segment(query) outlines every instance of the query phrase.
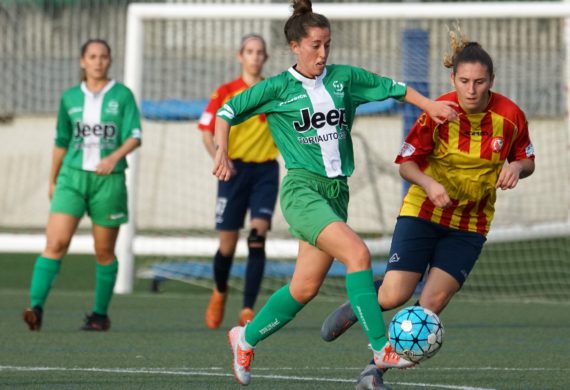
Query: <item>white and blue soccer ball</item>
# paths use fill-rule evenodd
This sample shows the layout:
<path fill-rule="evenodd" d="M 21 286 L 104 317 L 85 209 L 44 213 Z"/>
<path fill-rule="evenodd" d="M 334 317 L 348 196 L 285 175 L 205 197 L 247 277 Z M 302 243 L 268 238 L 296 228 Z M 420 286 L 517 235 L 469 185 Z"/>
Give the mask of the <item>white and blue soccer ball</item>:
<path fill-rule="evenodd" d="M 444 329 L 439 317 L 434 313 L 428 309 L 418 306 L 412 306 L 400 310 L 393 318 L 390 323 L 389 330 L 389 341 L 394 351 L 403 358 L 415 363 L 418 363 L 435 355 L 442 345 Z"/>

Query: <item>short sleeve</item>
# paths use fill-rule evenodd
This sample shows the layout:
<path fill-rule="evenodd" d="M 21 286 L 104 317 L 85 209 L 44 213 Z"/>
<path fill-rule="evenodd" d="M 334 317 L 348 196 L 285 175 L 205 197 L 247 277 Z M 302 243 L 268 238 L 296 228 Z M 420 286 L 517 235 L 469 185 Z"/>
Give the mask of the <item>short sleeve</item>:
<path fill-rule="evenodd" d="M 400 151 L 395 160 L 395 163 L 400 164 L 409 161 L 415 161 L 418 165 L 423 166 L 427 158 L 432 152 L 434 148 L 434 132 L 437 125 L 424 111 L 418 118 L 414 124 L 402 145 Z"/>
<path fill-rule="evenodd" d="M 64 98 L 62 96 L 60 103 L 58 114 L 56 129 L 55 144 L 58 147 L 67 149 L 70 143 L 72 135 L 72 126 L 71 119 L 68 114 Z"/>

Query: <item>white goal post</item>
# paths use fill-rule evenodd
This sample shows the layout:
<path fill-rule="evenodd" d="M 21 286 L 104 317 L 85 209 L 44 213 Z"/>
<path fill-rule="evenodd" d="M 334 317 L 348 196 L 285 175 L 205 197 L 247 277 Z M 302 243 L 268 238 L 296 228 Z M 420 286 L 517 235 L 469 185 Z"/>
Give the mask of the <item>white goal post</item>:
<path fill-rule="evenodd" d="M 468 19 L 561 18 L 565 18 L 564 35 L 566 56 L 570 51 L 570 1 L 560 2 L 530 2 L 424 3 L 313 3 L 314 11 L 325 15 L 332 20 L 391 19 L 417 20 L 432 19 Z M 133 92 L 140 103 L 143 83 L 143 72 L 144 22 L 150 20 L 188 20 L 195 19 L 238 20 L 243 19 L 286 20 L 291 13 L 290 5 L 285 4 L 142 4 L 132 3 L 128 10 L 125 55 L 124 82 Z M 130 222 L 122 227 L 117 246 L 117 256 L 121 264 L 115 288 L 116 293 L 128 293 L 132 291 L 134 278 L 134 256 L 133 249 L 137 222 L 133 211 Z M 129 210 L 135 210 L 137 201 L 135 188 L 138 174 L 138 151 L 129 156 L 130 167 L 127 172 L 127 182 L 129 189 Z M 570 62 L 567 58 L 564 65 L 566 90 L 570 90 Z M 566 99 L 566 113 L 570 112 L 570 99 Z M 371 241 L 371 245 L 379 244 Z M 564 229 L 567 235 L 567 225 Z"/>

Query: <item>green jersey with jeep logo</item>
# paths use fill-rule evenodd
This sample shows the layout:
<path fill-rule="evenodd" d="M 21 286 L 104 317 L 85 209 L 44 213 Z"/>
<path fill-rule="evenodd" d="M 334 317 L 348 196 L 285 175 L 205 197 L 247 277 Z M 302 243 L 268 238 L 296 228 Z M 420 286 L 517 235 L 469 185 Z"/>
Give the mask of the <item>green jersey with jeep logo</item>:
<path fill-rule="evenodd" d="M 55 142 L 56 146 L 67 149 L 63 164 L 71 168 L 94 172 L 100 160 L 114 152 L 130 137 L 141 139 L 141 129 L 139 112 L 132 92 L 122 84 L 111 80 L 101 91 L 94 93 L 88 90 L 84 82 L 64 92 L 60 104 Z M 128 165 L 124 157 L 115 165 L 114 172 L 123 172 Z"/>
<path fill-rule="evenodd" d="M 377 75 L 361 68 L 345 65 L 327 65 L 321 75 L 313 79 L 306 78 L 292 67 L 285 72 L 265 80 L 244 91 L 230 100 L 216 114 L 234 126 L 254 115 L 265 113 L 275 142 L 284 158 L 286 169 L 301 168 L 325 177 L 350 176 L 354 169 L 353 147 L 350 134 L 357 107 L 364 103 L 392 98 L 403 99 L 406 93 L 406 84 Z"/>

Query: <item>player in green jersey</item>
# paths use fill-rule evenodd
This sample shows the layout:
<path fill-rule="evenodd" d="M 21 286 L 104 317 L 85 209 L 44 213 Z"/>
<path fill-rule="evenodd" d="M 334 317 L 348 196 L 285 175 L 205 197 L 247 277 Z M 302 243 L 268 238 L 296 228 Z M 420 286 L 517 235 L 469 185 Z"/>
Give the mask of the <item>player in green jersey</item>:
<path fill-rule="evenodd" d="M 111 326 L 107 312 L 116 279 L 118 264 L 114 251 L 120 225 L 128 220 L 127 194 L 124 169 L 128 166 L 125 157 L 141 144 L 141 130 L 139 112 L 133 95 L 127 87 L 109 78 L 108 71 L 111 65 L 111 49 L 104 40 L 93 39 L 87 41 L 81 48 L 80 64 L 83 81 L 78 85 L 64 92 L 61 99 L 49 183 L 50 212 L 46 229 L 46 247 L 35 263 L 30 287 L 31 305 L 22 315 L 30 330 L 37 331 L 41 328 L 45 302 L 81 218 L 86 212 L 91 217 L 96 261 L 96 280 L 95 301 L 91 315 L 86 316 L 82 330 L 105 331 Z"/>
<path fill-rule="evenodd" d="M 317 294 L 334 258 L 347 266 L 346 287 L 348 296 L 369 340 L 378 367 L 409 367 L 411 363 L 399 358 L 392 350 L 387 340 L 382 314 L 376 299 L 369 251 L 363 240 L 346 224 L 349 193 L 347 180 L 354 168 L 351 128 L 357 106 L 370 101 L 397 98 L 418 106 L 439 123 L 458 117 L 451 102 L 433 102 L 406 85 L 355 67 L 343 65 L 327 65 L 331 39 L 330 23 L 325 16 L 313 13 L 310 0 L 293 0 L 293 14 L 286 23 L 284 31 L 288 43 L 297 58 L 297 64 L 286 71 L 259 83 L 230 100 L 218 111 L 215 134 L 217 148 L 213 173 L 221 180 L 227 180 L 232 176 L 231 163 L 228 157 L 228 136 L 230 127 L 254 115 L 265 113 L 275 142 L 283 156 L 288 172 L 282 183 L 280 194 L 281 207 L 292 234 L 300 240 L 295 270 L 290 283 L 274 293 L 252 321 L 244 327 L 234 327 L 228 334 L 233 353 L 233 371 L 239 383 L 246 386 L 251 380 L 250 367 L 255 345 L 286 325 Z"/>

